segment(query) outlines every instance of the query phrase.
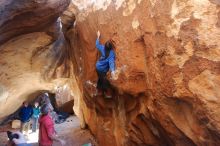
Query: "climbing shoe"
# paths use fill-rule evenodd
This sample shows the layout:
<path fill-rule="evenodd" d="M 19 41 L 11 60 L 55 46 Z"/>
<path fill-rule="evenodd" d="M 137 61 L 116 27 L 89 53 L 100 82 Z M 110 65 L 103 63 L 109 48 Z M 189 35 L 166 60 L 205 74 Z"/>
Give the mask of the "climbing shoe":
<path fill-rule="evenodd" d="M 112 98 L 111 91 L 109 88 L 105 93 L 104 91 L 104 97 L 107 98 Z"/>
<path fill-rule="evenodd" d="M 96 89 L 96 91 L 94 95 L 93 93 L 93 97 L 100 96 L 104 95 L 103 94 L 103 91 L 100 89 Z"/>

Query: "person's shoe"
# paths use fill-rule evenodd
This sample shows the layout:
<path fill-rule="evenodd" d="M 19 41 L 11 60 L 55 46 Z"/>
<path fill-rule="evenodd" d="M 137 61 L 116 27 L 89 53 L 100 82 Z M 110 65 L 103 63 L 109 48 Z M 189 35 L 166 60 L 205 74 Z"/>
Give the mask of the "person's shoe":
<path fill-rule="evenodd" d="M 109 88 L 106 92 L 104 92 L 105 99 L 106 98 L 112 98 L 111 91 Z"/>

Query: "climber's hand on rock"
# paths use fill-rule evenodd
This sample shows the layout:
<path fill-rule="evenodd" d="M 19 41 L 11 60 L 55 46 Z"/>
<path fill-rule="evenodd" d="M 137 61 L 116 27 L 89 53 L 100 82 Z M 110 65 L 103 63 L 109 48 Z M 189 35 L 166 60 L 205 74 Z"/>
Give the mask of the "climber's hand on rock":
<path fill-rule="evenodd" d="M 97 38 L 100 38 L 100 31 L 98 29 L 97 34 Z"/>
<path fill-rule="evenodd" d="M 27 142 L 24 136 L 21 132 L 15 132 L 12 134 L 17 134 L 18 136 L 18 140 L 17 138 L 13 138 L 12 140 L 16 145 L 21 144 L 26 144 Z"/>
<path fill-rule="evenodd" d="M 117 80 L 117 76 L 116 71 L 112 71 L 111 74 L 111 79 L 113 80 Z"/>

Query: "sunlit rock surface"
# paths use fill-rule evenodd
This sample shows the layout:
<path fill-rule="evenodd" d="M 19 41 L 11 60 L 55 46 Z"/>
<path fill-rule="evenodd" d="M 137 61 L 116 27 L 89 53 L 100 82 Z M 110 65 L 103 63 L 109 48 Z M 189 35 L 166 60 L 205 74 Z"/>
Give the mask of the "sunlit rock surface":
<path fill-rule="evenodd" d="M 69 4 L 70 0 L 17 0 L 1 0 L 0 5 L 1 14 L 0 15 L 0 43 L 2 43 L 13 37 L 26 33 L 28 33 L 38 31 L 44 31 L 55 22 L 57 18 L 66 8 Z"/>
<path fill-rule="evenodd" d="M 73 0 L 68 10 L 64 12 L 63 18 L 66 30 L 65 34 L 71 44 L 75 70 L 80 88 L 83 94 L 82 98 L 77 99 L 81 102 L 79 109 L 83 110 L 83 116 L 85 120 L 92 132 L 98 140 L 101 146 L 156 145 L 220 145 L 220 94 L 219 90 L 220 82 L 220 64 L 219 60 L 220 44 L 219 40 L 220 36 L 220 19 L 219 15 L 220 9 L 218 0 L 129 0 L 87 0 L 81 1 L 77 0 Z M 91 96 L 93 85 L 97 79 L 95 68 L 95 63 L 98 58 L 98 53 L 95 47 L 96 33 L 97 29 L 101 31 L 101 42 L 103 43 L 109 39 L 114 39 L 116 46 L 116 62 L 118 70 L 120 74 L 117 81 L 111 81 L 115 88 L 114 99 L 105 99 L 101 97 L 92 98 Z M 76 23 L 70 21 L 75 13 Z"/>
<path fill-rule="evenodd" d="M 14 112 L 21 106 L 23 101 L 28 100 L 33 100 L 41 91 L 57 92 L 59 88 L 67 87 L 71 89 L 75 87 L 71 85 L 77 85 L 74 79 L 70 80 L 71 75 L 70 71 L 71 65 L 67 52 L 68 46 L 62 32 L 62 27 L 59 16 L 67 7 L 69 4 L 69 0 L 31 0 L 27 1 L 23 0 L 15 1 L 17 0 L 4 0 L 0 2 L 1 15 L 0 16 L 0 71 L 0 119 Z M 73 99 L 73 96 L 65 96 L 62 100 L 62 104 Z M 74 95 L 69 89 L 68 94 Z"/>

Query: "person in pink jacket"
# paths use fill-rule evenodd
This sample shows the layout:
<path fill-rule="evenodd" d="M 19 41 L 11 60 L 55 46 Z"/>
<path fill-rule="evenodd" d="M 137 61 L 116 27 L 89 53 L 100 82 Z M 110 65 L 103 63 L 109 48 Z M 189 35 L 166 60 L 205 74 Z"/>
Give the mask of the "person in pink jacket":
<path fill-rule="evenodd" d="M 49 113 L 50 111 L 50 107 L 46 104 L 44 104 L 41 109 L 41 112 L 42 114 L 39 120 L 40 125 L 39 130 L 39 146 L 52 146 L 53 142 L 53 141 L 57 141 L 60 142 L 61 146 L 64 146 L 65 145 L 65 141 L 64 141 L 57 136 L 54 128 L 54 123 Z"/>

